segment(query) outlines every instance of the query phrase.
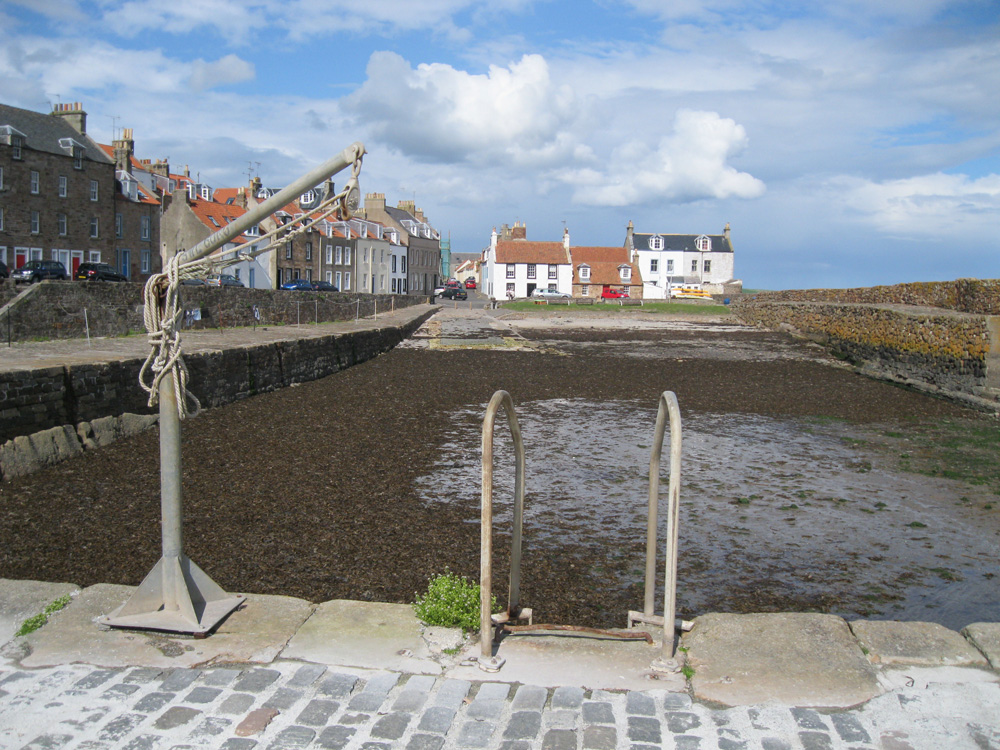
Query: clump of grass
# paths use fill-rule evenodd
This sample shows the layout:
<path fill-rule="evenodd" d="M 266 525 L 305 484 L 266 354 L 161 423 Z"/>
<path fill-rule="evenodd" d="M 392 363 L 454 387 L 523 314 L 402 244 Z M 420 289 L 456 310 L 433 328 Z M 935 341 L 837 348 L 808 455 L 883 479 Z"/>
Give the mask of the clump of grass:
<path fill-rule="evenodd" d="M 413 604 L 414 610 L 418 618 L 427 625 L 446 627 L 459 627 L 468 632 L 478 631 L 480 626 L 480 585 L 466 578 L 447 571 L 430 579 L 427 591 L 424 595 L 417 595 Z M 496 596 L 491 596 L 491 611 L 496 609 Z"/>
<path fill-rule="evenodd" d="M 67 606 L 71 599 L 71 595 L 67 594 L 48 604 L 42 612 L 25 620 L 17 632 L 15 636 L 25 636 L 39 629 L 47 623 L 49 616 L 61 610 Z"/>

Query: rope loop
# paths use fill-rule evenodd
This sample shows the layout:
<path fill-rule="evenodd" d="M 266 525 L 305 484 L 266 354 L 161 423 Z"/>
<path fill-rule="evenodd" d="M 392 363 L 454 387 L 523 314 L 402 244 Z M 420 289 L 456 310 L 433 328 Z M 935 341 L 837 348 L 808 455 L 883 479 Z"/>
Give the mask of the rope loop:
<path fill-rule="evenodd" d="M 165 271 L 151 276 L 144 287 L 144 319 L 150 351 L 139 373 L 139 384 L 149 395 L 148 406 L 155 406 L 159 401 L 160 384 L 167 373 L 173 373 L 173 384 L 179 419 L 196 416 L 201 410 L 200 401 L 187 389 L 188 371 L 182 356 L 180 334 L 183 312 L 178 289 L 181 275 L 178 263 L 179 255 L 175 255 L 167 262 Z"/>

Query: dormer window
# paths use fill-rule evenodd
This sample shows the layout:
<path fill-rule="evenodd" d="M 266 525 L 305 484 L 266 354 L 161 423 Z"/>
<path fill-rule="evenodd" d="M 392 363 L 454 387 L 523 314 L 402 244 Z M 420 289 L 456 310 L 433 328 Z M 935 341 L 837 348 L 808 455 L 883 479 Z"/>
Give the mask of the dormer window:
<path fill-rule="evenodd" d="M 221 228 L 220 225 L 214 216 L 210 215 L 206 216 L 216 228 Z"/>
<path fill-rule="evenodd" d="M 579 276 L 581 280 L 590 280 L 591 270 L 589 266 L 585 264 L 583 264 L 578 267 L 579 271 Z"/>
<path fill-rule="evenodd" d="M 623 282 L 628 282 L 631 278 L 631 267 L 626 265 L 619 266 L 620 277 Z"/>
<path fill-rule="evenodd" d="M 246 235 L 255 237 L 259 236 L 259 225 L 254 225 L 250 227 L 245 231 Z"/>
<path fill-rule="evenodd" d="M 701 252 L 711 252 L 711 239 L 705 235 L 701 235 L 695 240 L 696 249 Z"/>
<path fill-rule="evenodd" d="M 22 160 L 22 148 L 26 139 L 25 134 L 10 125 L 2 125 L 0 128 L 0 136 L 12 149 L 11 153 L 14 160 Z"/>
<path fill-rule="evenodd" d="M 650 250 L 657 251 L 662 251 L 664 247 L 664 241 L 661 235 L 653 235 L 649 240 L 649 246 Z"/>

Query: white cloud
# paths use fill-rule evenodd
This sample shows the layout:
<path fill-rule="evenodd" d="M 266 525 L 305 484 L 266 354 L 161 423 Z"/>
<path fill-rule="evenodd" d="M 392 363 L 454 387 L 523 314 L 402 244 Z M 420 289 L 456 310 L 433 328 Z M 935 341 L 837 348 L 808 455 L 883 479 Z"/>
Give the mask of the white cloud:
<path fill-rule="evenodd" d="M 12 6 L 20 6 L 32 11 L 62 22 L 78 22 L 86 19 L 86 15 L 81 9 L 77 0 L 7 0 Z"/>
<path fill-rule="evenodd" d="M 235 55 L 231 54 L 212 62 L 208 62 L 199 59 L 192 63 L 192 71 L 189 81 L 192 88 L 199 91 L 229 84 L 238 83 L 255 79 L 255 69 L 253 64 L 243 60 Z"/>
<path fill-rule="evenodd" d="M 563 181 L 575 186 L 574 201 L 590 205 L 624 206 L 663 201 L 685 202 L 709 198 L 757 198 L 765 193 L 765 184 L 748 173 L 738 171 L 727 163 L 727 159 L 745 148 L 748 141 L 744 127 L 713 112 L 682 110 L 676 114 L 673 132 L 663 137 L 655 149 L 639 141 L 630 141 L 615 149 L 604 172 L 592 168 L 569 170 L 561 175 Z"/>
<path fill-rule="evenodd" d="M 937 237 L 980 234 L 995 231 L 997 216 L 1000 212 L 1000 175 L 994 174 L 971 180 L 967 175 L 937 173 L 910 178 L 878 182 L 852 177 L 838 177 L 827 185 L 832 200 L 839 202 L 844 208 L 885 233 L 913 237 Z"/>
<path fill-rule="evenodd" d="M 540 55 L 527 55 L 507 68 L 491 65 L 487 74 L 474 75 L 443 64 L 420 64 L 415 70 L 399 55 L 389 52 L 373 53 L 367 68 L 368 79 L 361 88 L 344 99 L 345 107 L 370 129 L 376 139 L 410 156 L 425 161 L 456 162 L 506 158 L 519 163 L 531 159 L 550 161 L 575 152 L 578 145 L 565 131 L 577 116 L 577 104 L 570 87 L 556 85 L 551 79 L 546 61 Z"/>
<path fill-rule="evenodd" d="M 173 0 L 168 3 L 157 0 L 129 0 L 120 4 L 109 0 L 105 0 L 104 22 L 117 33 L 128 36 L 133 36 L 149 30 L 163 31 L 174 34 L 184 34 L 206 28 L 213 28 L 222 36 L 232 42 L 245 41 L 251 32 L 267 27 L 271 2 L 259 2 L 235 0 Z M 275 4 L 274 11 L 280 7 Z"/>

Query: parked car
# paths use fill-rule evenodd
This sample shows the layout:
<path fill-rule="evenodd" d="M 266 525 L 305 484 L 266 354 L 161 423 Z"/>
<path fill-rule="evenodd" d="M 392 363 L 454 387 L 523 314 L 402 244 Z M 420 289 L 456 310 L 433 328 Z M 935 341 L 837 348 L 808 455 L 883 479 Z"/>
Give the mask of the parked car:
<path fill-rule="evenodd" d="M 602 292 L 601 297 L 605 299 L 611 299 L 628 298 L 629 294 L 623 290 L 606 288 Z"/>
<path fill-rule="evenodd" d="M 201 278 L 188 278 L 180 281 L 180 285 L 197 286 L 205 286 L 209 284 L 205 279 Z"/>
<path fill-rule="evenodd" d="M 532 294 L 533 297 L 542 298 L 569 298 L 572 296 L 567 293 L 552 289 L 544 288 L 536 288 Z"/>
<path fill-rule="evenodd" d="M 440 296 L 444 299 L 466 300 L 469 297 L 466 291 L 463 287 L 446 286 L 444 290 L 442 291 Z"/>
<path fill-rule="evenodd" d="M 313 283 L 307 279 L 299 278 L 282 284 L 280 288 L 284 290 L 303 291 L 311 291 L 313 288 Z"/>
<path fill-rule="evenodd" d="M 86 262 L 79 265 L 74 275 L 75 280 L 100 281 L 128 281 L 127 277 L 117 271 L 114 267 L 107 263 L 102 263 Z"/>
<path fill-rule="evenodd" d="M 475 278 L 470 277 L 465 280 L 465 285 L 466 289 L 476 289 L 477 287 Z"/>
<path fill-rule="evenodd" d="M 225 274 L 215 274 L 207 277 L 205 282 L 209 285 L 214 286 L 225 286 L 244 287 L 243 283 L 233 275 Z"/>
<path fill-rule="evenodd" d="M 7 266 L 4 262 L 0 261 L 0 278 L 6 279 L 10 276 L 9 270 Z"/>
<path fill-rule="evenodd" d="M 338 292 L 339 290 L 335 285 L 329 282 L 320 280 L 312 282 L 312 289 L 316 291 L 321 291 Z"/>
<path fill-rule="evenodd" d="M 48 260 L 30 260 L 10 274 L 12 279 L 17 283 L 23 281 L 35 283 L 45 279 L 54 279 L 65 280 L 69 278 L 66 270 L 61 262 Z"/>

